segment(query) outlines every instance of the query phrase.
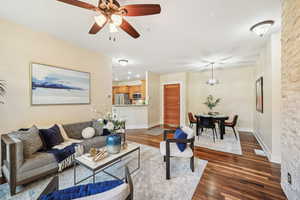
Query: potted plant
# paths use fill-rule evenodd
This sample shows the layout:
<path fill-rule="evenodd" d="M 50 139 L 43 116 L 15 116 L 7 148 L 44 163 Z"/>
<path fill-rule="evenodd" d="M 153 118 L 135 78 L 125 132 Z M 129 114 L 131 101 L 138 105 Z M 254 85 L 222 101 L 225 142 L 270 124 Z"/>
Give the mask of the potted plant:
<path fill-rule="evenodd" d="M 4 80 L 0 80 L 0 97 L 4 97 L 5 93 L 6 93 L 6 89 L 5 82 Z M 0 104 L 4 104 L 4 102 L 2 101 L 0 101 Z"/>
<path fill-rule="evenodd" d="M 213 112 L 213 108 L 215 107 L 220 103 L 221 99 L 219 98 L 215 99 L 212 95 L 209 95 L 206 100 L 207 101 L 203 103 L 209 108 L 210 112 L 207 114 L 211 115 L 218 114 L 217 112 Z"/>

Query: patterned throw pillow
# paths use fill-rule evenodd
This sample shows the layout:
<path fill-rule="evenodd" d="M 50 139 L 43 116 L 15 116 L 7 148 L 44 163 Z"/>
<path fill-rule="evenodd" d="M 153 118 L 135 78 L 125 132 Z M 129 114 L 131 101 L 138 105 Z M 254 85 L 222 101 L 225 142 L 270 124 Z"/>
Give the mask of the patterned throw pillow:
<path fill-rule="evenodd" d="M 32 126 L 29 130 L 25 131 L 18 131 L 13 133 L 14 136 L 22 141 L 23 145 L 23 149 L 24 157 L 27 158 L 39 150 L 42 149 L 43 145 L 42 141 L 39 135 L 39 131 L 37 127 L 36 126 Z"/>

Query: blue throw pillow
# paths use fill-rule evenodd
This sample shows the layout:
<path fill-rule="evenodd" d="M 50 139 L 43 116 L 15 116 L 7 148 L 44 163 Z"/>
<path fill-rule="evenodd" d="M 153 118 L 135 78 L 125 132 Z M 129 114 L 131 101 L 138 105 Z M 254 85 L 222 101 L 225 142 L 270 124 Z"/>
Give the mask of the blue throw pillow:
<path fill-rule="evenodd" d="M 39 130 L 39 134 L 43 143 L 44 148 L 42 149 L 47 150 L 48 150 L 52 148 L 52 147 L 60 144 L 64 141 L 62 135 L 61 135 L 59 127 L 56 125 L 54 125 L 54 126 L 48 129 L 41 129 Z"/>
<path fill-rule="evenodd" d="M 51 193 L 47 195 L 43 195 L 41 196 L 40 200 L 70 200 L 89 196 L 105 192 L 114 188 L 124 183 L 123 181 L 119 180 L 111 180 L 113 181 L 108 181 L 92 184 L 82 185 L 76 186 L 62 190 L 59 190 Z"/>
<path fill-rule="evenodd" d="M 174 138 L 175 139 L 187 139 L 187 134 L 180 129 L 179 128 L 175 131 Z M 182 153 L 186 148 L 187 144 L 185 143 L 181 143 L 178 142 L 176 143 L 178 148 Z"/>

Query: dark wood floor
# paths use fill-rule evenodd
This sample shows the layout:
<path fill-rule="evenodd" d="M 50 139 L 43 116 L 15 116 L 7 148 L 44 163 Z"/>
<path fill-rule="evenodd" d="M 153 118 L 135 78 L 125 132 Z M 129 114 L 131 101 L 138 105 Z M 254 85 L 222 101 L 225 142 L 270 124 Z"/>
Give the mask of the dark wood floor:
<path fill-rule="evenodd" d="M 195 149 L 195 154 L 198 158 L 209 161 L 201 179 L 193 196 L 193 200 L 204 200 L 208 199 L 225 200 L 236 200 L 240 199 L 247 200 L 277 200 L 286 199 L 286 198 L 280 186 L 280 165 L 271 163 L 264 157 L 255 155 L 254 149 L 261 149 L 261 148 L 252 133 L 242 132 L 244 133 L 240 133 L 240 137 L 243 155 L 238 155 L 210 150 L 205 148 L 197 147 Z M 127 136 L 128 140 L 156 147 L 159 147 L 159 143 L 162 139 L 162 135 L 156 136 L 145 134 L 146 130 L 131 130 Z"/>

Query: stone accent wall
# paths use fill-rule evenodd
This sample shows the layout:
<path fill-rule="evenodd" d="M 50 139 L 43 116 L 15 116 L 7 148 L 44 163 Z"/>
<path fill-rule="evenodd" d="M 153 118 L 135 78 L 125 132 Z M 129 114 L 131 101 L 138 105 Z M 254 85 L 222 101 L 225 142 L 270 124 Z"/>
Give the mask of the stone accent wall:
<path fill-rule="evenodd" d="M 289 200 L 290 199 L 300 199 L 300 0 L 283 0 L 282 31 L 282 103 L 282 118 L 283 122 L 282 137 L 282 158 L 281 181 L 282 186 Z M 292 177 L 292 184 L 288 184 L 287 177 L 288 172 Z"/>

